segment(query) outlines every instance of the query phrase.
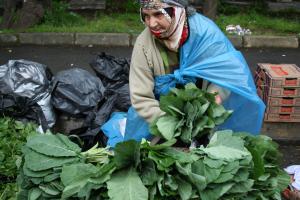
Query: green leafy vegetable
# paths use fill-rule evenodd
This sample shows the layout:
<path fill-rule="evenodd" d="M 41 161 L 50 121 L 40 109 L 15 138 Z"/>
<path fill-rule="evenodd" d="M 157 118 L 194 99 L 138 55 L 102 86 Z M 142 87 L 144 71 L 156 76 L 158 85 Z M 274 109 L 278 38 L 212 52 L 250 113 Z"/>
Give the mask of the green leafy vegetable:
<path fill-rule="evenodd" d="M 186 85 L 184 89 L 172 89 L 169 94 L 160 98 L 160 108 L 167 113 L 150 124 L 150 130 L 153 135 L 159 136 L 167 140 L 171 140 L 178 137 L 183 143 L 190 143 L 195 138 L 199 138 L 204 135 L 210 133 L 215 126 L 223 123 L 231 115 L 232 111 L 228 111 L 221 105 L 216 104 L 215 101 L 214 94 L 208 93 L 197 88 L 194 84 L 191 83 Z"/>

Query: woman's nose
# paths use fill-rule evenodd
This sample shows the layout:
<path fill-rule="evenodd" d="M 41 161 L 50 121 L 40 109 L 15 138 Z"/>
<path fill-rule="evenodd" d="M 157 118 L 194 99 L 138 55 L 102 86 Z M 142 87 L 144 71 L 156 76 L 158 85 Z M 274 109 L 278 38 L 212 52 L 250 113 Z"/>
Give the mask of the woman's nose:
<path fill-rule="evenodd" d="M 157 25 L 157 19 L 154 17 L 150 17 L 149 22 L 149 27 L 156 27 Z"/>

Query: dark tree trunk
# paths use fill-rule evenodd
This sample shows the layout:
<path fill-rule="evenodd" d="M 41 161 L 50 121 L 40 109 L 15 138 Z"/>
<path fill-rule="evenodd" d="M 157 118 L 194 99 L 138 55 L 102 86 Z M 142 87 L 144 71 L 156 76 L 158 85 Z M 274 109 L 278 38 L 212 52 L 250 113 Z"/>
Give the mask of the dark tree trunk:
<path fill-rule="evenodd" d="M 204 0 L 203 10 L 203 14 L 211 19 L 213 19 L 213 21 L 216 17 L 217 13 L 218 0 Z"/>
<path fill-rule="evenodd" d="M 3 21 L 0 27 L 3 28 L 24 29 L 32 26 L 40 22 L 45 12 L 45 10 L 51 7 L 51 0 L 4 0 L 4 10 Z"/>

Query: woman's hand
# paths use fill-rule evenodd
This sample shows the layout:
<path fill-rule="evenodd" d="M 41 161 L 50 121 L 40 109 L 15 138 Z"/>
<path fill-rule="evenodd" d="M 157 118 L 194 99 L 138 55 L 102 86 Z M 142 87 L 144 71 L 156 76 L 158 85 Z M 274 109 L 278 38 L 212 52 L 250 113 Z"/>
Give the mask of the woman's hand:
<path fill-rule="evenodd" d="M 215 97 L 215 100 L 218 105 L 222 104 L 222 100 L 221 96 L 217 94 Z"/>

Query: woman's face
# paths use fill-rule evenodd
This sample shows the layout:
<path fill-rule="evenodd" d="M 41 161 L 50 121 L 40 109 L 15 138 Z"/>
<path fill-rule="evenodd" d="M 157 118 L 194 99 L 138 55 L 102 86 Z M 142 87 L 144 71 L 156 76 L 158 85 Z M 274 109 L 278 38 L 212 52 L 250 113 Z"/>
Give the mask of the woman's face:
<path fill-rule="evenodd" d="M 170 23 L 162 12 L 158 10 L 154 9 L 147 9 L 143 8 L 142 10 L 142 14 L 144 18 L 145 23 L 150 29 L 152 33 L 158 36 L 163 33 L 167 31 L 170 27 L 171 23 Z"/>

